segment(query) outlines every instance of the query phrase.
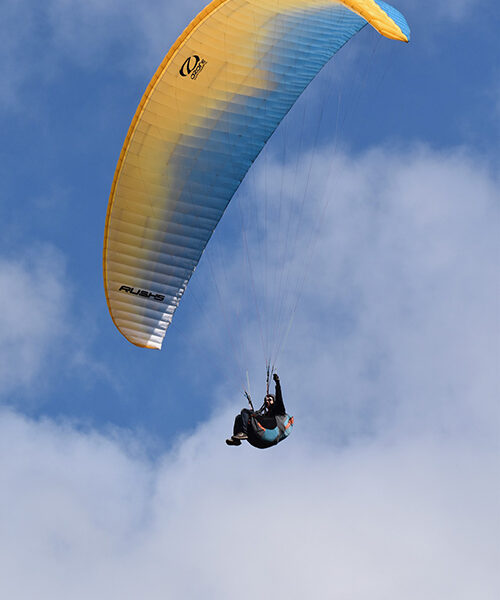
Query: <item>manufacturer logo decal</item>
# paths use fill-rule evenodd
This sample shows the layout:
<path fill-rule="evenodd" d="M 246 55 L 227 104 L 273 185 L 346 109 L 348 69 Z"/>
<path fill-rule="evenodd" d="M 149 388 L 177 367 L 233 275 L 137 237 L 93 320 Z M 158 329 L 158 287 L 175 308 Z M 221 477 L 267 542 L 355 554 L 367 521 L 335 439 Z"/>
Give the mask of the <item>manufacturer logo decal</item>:
<path fill-rule="evenodd" d="M 199 75 L 206 65 L 207 61 L 201 58 L 197 55 L 192 55 L 184 62 L 179 72 L 182 77 L 190 76 L 191 80 L 196 80 Z"/>
<path fill-rule="evenodd" d="M 165 302 L 165 295 L 159 294 L 145 290 L 128 286 L 122 285 L 119 291 L 138 296 L 144 297 L 144 298 L 159 302 Z"/>

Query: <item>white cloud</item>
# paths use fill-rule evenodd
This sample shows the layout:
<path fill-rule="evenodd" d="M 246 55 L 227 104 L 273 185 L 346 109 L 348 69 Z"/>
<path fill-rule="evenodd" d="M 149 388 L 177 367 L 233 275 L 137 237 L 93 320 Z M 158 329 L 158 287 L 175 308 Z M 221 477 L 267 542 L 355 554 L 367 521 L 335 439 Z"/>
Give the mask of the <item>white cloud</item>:
<path fill-rule="evenodd" d="M 84 377 L 84 384 L 88 386 L 96 382 L 105 382 L 116 389 L 118 384 L 105 365 L 93 358 L 90 349 L 93 342 L 99 334 L 94 317 L 75 297 L 71 280 L 66 271 L 66 261 L 64 255 L 51 244 L 40 244 L 18 250 L 10 256 L 0 257 L 0 400 L 19 407 L 26 401 L 40 405 L 44 396 L 56 382 L 60 382 L 65 377 Z"/>
<path fill-rule="evenodd" d="M 12 109 L 26 104 L 21 101 L 26 89 L 34 84 L 38 87 L 54 78 L 62 67 L 68 63 L 91 70 L 104 69 L 107 63 L 113 63 L 113 68 L 132 73 L 153 72 L 170 46 L 189 23 L 208 2 L 204 0 L 184 0 L 182 4 L 161 0 L 146 0 L 140 3 L 129 0 L 51 0 L 41 3 L 30 0 L 4 0 L 0 25 L 2 44 L 0 51 L 0 68 L 3 74 L 0 90 L 0 107 Z M 418 4 L 419 12 L 412 16 L 413 20 L 423 13 L 428 23 L 430 14 L 435 19 L 461 21 L 477 6 L 477 0 L 443 0 L 439 3 L 429 3 L 428 10 L 422 11 L 422 2 Z M 393 2 L 403 13 L 413 8 L 414 0 Z"/>
<path fill-rule="evenodd" d="M 315 166 L 306 198 L 317 198 L 326 187 L 329 204 L 321 225 L 317 257 L 310 273 L 317 286 L 306 289 L 307 308 L 300 313 L 289 347 L 280 364 L 288 405 L 298 418 L 293 437 L 271 451 L 259 452 L 247 447 L 228 449 L 222 441 L 230 428 L 234 408 L 216 406 L 213 417 L 191 435 L 179 439 L 173 450 L 152 462 L 140 455 L 142 441 L 126 434 L 99 435 L 48 421 L 34 422 L 4 410 L 0 415 L 0 527 L 0 591 L 5 597 L 28 598 L 183 598 L 251 598 L 263 591 L 278 598 L 375 598 L 494 600 L 500 593 L 498 531 L 498 365 L 497 179 L 465 152 L 439 153 L 423 147 L 408 151 L 373 150 L 355 158 L 340 154 Z M 226 271 L 236 295 L 241 268 L 233 249 L 235 264 Z M 239 332 L 252 351 L 259 347 L 258 334 L 243 331 Z M 208 301 L 208 317 L 221 327 L 220 307 Z M 243 293 L 235 298 L 244 314 L 253 301 Z M 297 202 L 294 178 L 288 172 L 290 201 Z M 276 198 L 275 176 L 265 189 L 270 198 Z M 235 393 L 226 382 L 216 399 Z"/>
<path fill-rule="evenodd" d="M 3 75 L 0 91 L 0 107 L 12 109 L 25 105 L 21 100 L 26 89 L 52 81 L 62 67 L 68 63 L 91 70 L 103 70 L 108 65 L 130 73 L 144 72 L 145 68 L 152 72 L 160 62 L 167 49 L 203 5 L 203 0 L 185 0 L 181 6 L 160 0 L 149 0 L 139 3 L 129 0 L 51 0 L 41 3 L 30 0 L 5 0 L 2 6 L 0 64 Z"/>
<path fill-rule="evenodd" d="M 292 438 L 271 452 L 227 448 L 223 444 L 233 413 L 218 408 L 211 420 L 154 464 L 137 454 L 142 442 L 115 432 L 110 436 L 82 432 L 67 424 L 32 421 L 5 410 L 0 413 L 0 596 L 22 600 L 110 598 L 251 598 L 264 592 L 277 598 L 416 599 L 492 600 L 498 597 L 498 430 L 498 180 L 477 161 L 463 152 L 439 153 L 424 147 L 410 151 L 375 150 L 353 158 L 342 154 L 317 162 L 311 174 L 303 219 L 307 223 L 318 212 L 308 210 L 310 199 L 327 195 L 329 202 L 322 224 L 304 300 L 279 365 L 289 408 L 298 418 Z M 66 281 L 60 258 L 50 253 L 35 257 L 0 262 L 1 303 L 0 312 L 1 381 L 5 388 L 36 382 L 50 349 L 65 332 L 60 316 L 65 313 Z M 257 356 L 260 343 L 251 310 L 252 296 L 234 284 L 242 279 L 241 257 L 233 256 L 227 267 L 230 296 L 242 315 L 237 331 L 249 354 Z M 285 174 L 285 197 L 300 204 L 296 192 L 309 170 L 306 156 L 295 173 L 295 164 Z M 223 330 L 219 304 L 208 298 L 208 319 Z M 278 177 L 270 176 L 266 190 L 269 199 L 279 198 Z M 269 248 L 282 248 L 283 238 L 271 226 Z M 225 383 L 223 398 L 235 392 Z M 216 353 L 219 337 L 209 349 Z"/>
<path fill-rule="evenodd" d="M 76 0 L 51 0 L 47 7 L 47 13 L 54 37 L 54 44 L 62 51 L 71 54 L 73 59 L 92 67 L 91 61 L 98 59 L 104 49 L 108 49 L 121 42 L 121 50 L 127 53 L 125 61 L 119 65 L 124 68 L 127 63 L 132 63 L 132 69 L 145 60 L 153 60 L 152 68 L 156 67 L 165 53 L 167 45 L 172 44 L 185 27 L 203 5 L 203 0 L 189 0 L 180 6 L 160 0 L 148 0 L 140 4 L 127 0 L 94 0 L 90 1 Z M 124 36 L 128 40 L 128 44 L 123 44 Z M 156 54 L 150 56 L 152 49 Z"/>
<path fill-rule="evenodd" d="M 36 381 L 37 388 L 45 382 L 42 372 L 49 359 L 53 348 L 60 344 L 67 334 L 66 323 L 69 295 L 70 293 L 65 282 L 64 262 L 60 254 L 49 246 L 33 248 L 30 253 L 20 257 L 0 259 L 0 393 L 4 394 L 15 388 L 30 386 Z"/>
<path fill-rule="evenodd" d="M 494 600 L 500 590 L 496 566 L 498 555 L 496 520 L 499 498 L 494 476 L 498 461 L 484 449 L 423 438 L 394 444 L 383 440 L 335 452 L 302 437 L 298 429 L 296 438 L 265 454 L 248 448 L 228 449 L 222 442 L 230 413 L 221 414 L 154 465 L 126 450 L 131 440 L 79 433 L 69 427 L 48 422 L 36 423 L 4 411 L 0 415 L 0 529 L 0 591 L 4 597 L 50 599 L 159 598 L 252 598 L 263 590 L 275 597 L 301 600 L 305 597 L 363 599 L 368 594 L 376 600 L 399 597 L 468 600 L 480 593 L 482 600 Z"/>
<path fill-rule="evenodd" d="M 265 178 L 265 158 L 261 162 L 257 185 L 249 199 L 243 192 L 241 204 L 261 200 L 257 214 L 268 213 L 268 258 L 265 262 L 265 227 L 247 228 L 257 294 L 264 292 L 267 298 L 259 303 L 263 321 L 273 322 L 273 296 L 268 290 L 279 278 L 280 256 L 296 244 L 297 258 L 290 263 L 288 292 L 293 300 L 297 297 L 293 284 L 308 270 L 304 294 L 286 346 L 277 365 L 287 376 L 288 395 L 296 413 L 321 435 L 340 441 L 389 429 L 399 436 L 416 430 L 447 431 L 457 436 L 496 436 L 498 425 L 500 333 L 498 258 L 500 254 L 498 180 L 478 160 L 461 151 L 444 153 L 422 147 L 409 151 L 375 150 L 352 158 L 337 152 L 330 157 L 328 148 L 323 148 L 310 175 L 307 156 L 285 169 L 283 206 L 289 206 L 281 220 L 275 219 L 281 205 L 281 177 Z M 234 353 L 226 330 L 238 332 L 238 341 L 244 349 L 244 366 L 251 367 L 262 352 L 250 274 L 244 267 L 245 252 L 235 253 L 234 248 L 227 252 L 224 269 L 218 268 L 217 280 L 221 296 L 228 299 L 221 308 L 216 292 L 206 303 L 207 316 L 195 329 L 215 354 L 222 347 L 228 362 Z M 310 231 L 321 224 L 311 264 L 301 259 L 309 246 Z M 205 262 L 205 278 L 196 284 L 195 294 L 210 283 L 209 262 L 216 254 Z M 300 231 L 303 237 L 294 243 L 287 233 L 287 212 L 292 218 L 291 232 Z M 221 316 L 224 308 L 234 313 L 226 328 Z M 326 197 L 329 206 L 325 214 L 321 208 Z M 303 183 L 308 178 L 311 185 L 305 191 Z M 299 212 L 304 197 L 306 210 Z"/>

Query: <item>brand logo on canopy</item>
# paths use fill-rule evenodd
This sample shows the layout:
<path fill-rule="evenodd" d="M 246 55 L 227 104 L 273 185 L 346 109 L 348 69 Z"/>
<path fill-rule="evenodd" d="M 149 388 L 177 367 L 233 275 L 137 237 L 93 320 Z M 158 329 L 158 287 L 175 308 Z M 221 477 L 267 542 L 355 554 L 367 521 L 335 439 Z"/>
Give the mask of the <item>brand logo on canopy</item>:
<path fill-rule="evenodd" d="M 190 76 L 191 79 L 196 80 L 199 75 L 206 65 L 207 63 L 206 59 L 202 59 L 197 55 L 192 55 L 184 62 L 179 72 L 182 77 Z"/>

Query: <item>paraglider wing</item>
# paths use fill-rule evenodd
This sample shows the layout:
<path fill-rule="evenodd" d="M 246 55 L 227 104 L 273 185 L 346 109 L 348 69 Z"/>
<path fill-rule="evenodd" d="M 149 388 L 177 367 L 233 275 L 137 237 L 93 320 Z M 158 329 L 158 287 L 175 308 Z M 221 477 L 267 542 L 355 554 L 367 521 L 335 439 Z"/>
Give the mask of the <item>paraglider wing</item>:
<path fill-rule="evenodd" d="M 384 36 L 403 41 L 409 41 L 409 29 L 403 17 L 393 8 L 379 0 L 214 0 L 196 17 L 167 54 L 148 87 L 133 119 L 117 165 L 107 212 L 104 246 L 104 280 L 107 302 L 114 324 L 127 339 L 138 346 L 160 349 L 168 326 L 204 249 L 229 202 L 265 143 L 305 88 L 329 59 L 369 21 Z"/>

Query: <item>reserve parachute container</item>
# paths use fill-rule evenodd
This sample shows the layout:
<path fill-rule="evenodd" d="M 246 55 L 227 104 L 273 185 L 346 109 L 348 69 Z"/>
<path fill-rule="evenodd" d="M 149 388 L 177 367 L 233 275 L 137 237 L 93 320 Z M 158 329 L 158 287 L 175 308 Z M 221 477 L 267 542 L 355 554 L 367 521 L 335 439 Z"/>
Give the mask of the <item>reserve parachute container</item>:
<path fill-rule="evenodd" d="M 131 343 L 142 347 L 160 349 L 167 329 L 189 281 L 216 226 L 247 172 L 276 128 L 309 83 L 342 46 L 368 23 L 385 37 L 406 42 L 410 38 L 409 26 L 399 12 L 381 0 L 213 0 L 192 22 L 168 52 L 147 88 L 131 124 L 120 155 L 113 182 L 106 219 L 103 262 L 105 292 L 110 313 L 117 328 Z"/>

